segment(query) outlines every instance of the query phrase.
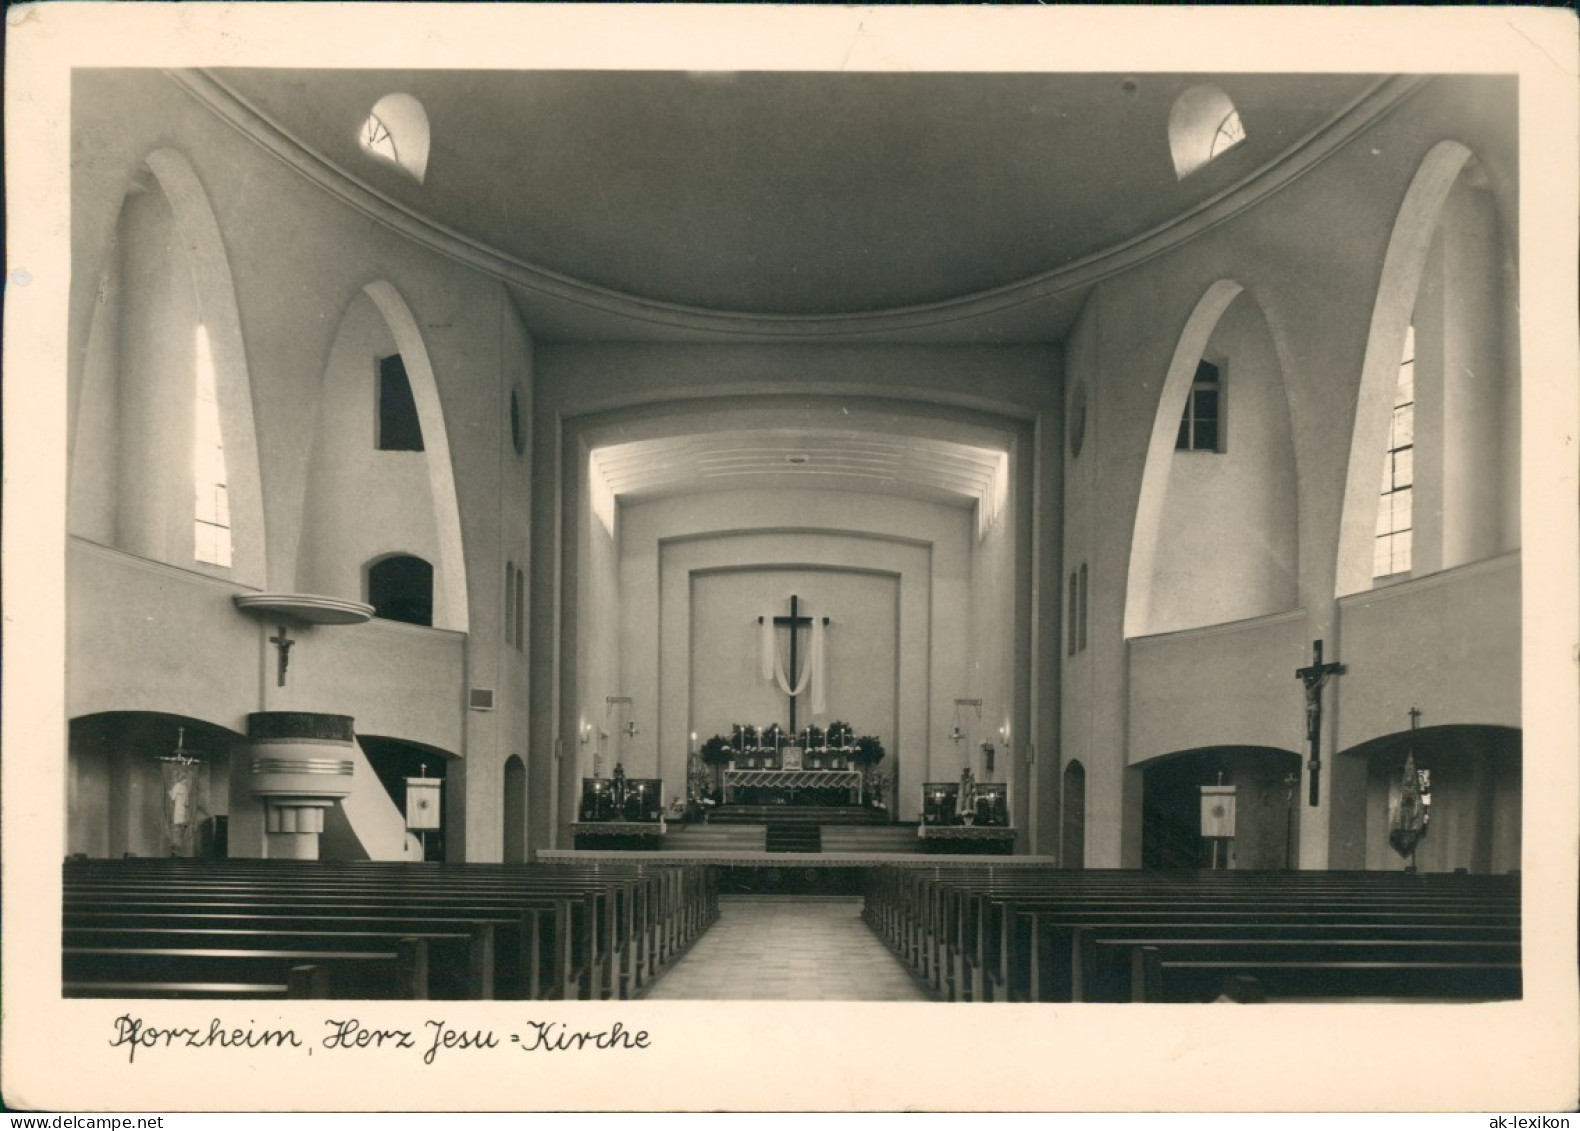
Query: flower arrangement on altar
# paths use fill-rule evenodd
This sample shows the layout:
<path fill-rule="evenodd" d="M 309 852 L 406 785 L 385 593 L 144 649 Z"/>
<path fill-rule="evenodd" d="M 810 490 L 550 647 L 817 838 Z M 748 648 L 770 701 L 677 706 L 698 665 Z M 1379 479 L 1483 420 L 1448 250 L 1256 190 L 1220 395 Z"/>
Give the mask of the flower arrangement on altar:
<path fill-rule="evenodd" d="M 836 720 L 830 723 L 826 733 L 826 745 L 832 749 L 845 749 L 851 746 L 854 740 L 854 733 L 850 724 L 842 720 Z"/>
<path fill-rule="evenodd" d="M 776 751 L 785 741 L 784 732 L 778 723 L 772 723 L 761 731 L 759 745 L 762 748 Z"/>
<path fill-rule="evenodd" d="M 808 751 L 822 750 L 826 743 L 826 734 L 823 729 L 814 725 L 810 725 L 802 731 L 800 738 L 800 744 Z"/>
<path fill-rule="evenodd" d="M 728 739 L 721 735 L 715 735 L 703 743 L 699 751 L 702 761 L 710 766 L 714 766 L 726 764 L 731 760 L 735 751 Z"/>
<path fill-rule="evenodd" d="M 880 740 L 874 736 L 866 735 L 856 739 L 852 760 L 862 767 L 874 766 L 885 757 L 886 752 Z"/>

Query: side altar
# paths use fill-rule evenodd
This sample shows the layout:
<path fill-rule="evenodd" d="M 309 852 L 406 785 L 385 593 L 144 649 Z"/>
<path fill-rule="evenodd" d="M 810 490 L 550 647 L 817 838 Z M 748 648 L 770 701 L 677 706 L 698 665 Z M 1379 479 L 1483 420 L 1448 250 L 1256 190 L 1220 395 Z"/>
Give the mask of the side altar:
<path fill-rule="evenodd" d="M 617 763 L 613 778 L 584 778 L 578 818 L 570 827 L 575 847 L 582 849 L 632 849 L 655 850 L 661 848 L 668 830 L 663 807 L 663 784 L 661 779 L 627 778 L 621 765 Z"/>
<path fill-rule="evenodd" d="M 976 781 L 967 768 L 958 782 L 929 782 L 922 785 L 920 819 L 917 832 L 925 852 L 1008 854 L 1013 852 L 1016 832 L 1012 825 L 1008 783 Z"/>

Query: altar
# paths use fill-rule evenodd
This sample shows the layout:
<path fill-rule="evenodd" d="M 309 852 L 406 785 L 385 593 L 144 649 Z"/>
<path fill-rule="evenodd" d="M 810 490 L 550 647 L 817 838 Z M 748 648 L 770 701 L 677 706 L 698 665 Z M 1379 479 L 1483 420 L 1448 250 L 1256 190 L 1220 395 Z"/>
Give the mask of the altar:
<path fill-rule="evenodd" d="M 739 793 L 743 790 L 754 791 L 758 804 L 766 800 L 791 804 L 808 799 L 800 796 L 804 791 L 840 790 L 848 794 L 848 804 L 860 805 L 863 775 L 860 770 L 800 769 L 726 769 L 723 774 L 724 797 L 727 804 L 743 799 Z"/>

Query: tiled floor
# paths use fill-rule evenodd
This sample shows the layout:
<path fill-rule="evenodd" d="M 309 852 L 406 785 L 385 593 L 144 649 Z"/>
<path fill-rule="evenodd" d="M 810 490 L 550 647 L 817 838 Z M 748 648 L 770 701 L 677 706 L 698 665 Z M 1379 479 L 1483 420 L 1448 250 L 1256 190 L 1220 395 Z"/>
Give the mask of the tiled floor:
<path fill-rule="evenodd" d="M 645 997 L 654 1000 L 780 1000 L 925 1001 L 930 999 L 860 917 L 862 899 L 843 897 L 745 895 L 720 897 L 720 917 L 680 960 L 654 984 Z"/>

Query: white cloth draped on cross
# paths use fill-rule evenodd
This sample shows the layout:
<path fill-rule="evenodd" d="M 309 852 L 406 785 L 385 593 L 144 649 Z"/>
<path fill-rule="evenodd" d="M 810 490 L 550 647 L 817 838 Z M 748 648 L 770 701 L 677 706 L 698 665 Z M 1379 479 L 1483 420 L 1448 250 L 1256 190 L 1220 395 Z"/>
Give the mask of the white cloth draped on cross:
<path fill-rule="evenodd" d="M 762 678 L 766 681 L 775 682 L 783 693 L 797 699 L 811 686 L 811 713 L 816 716 L 825 713 L 827 687 L 825 657 L 825 627 L 821 617 L 812 617 L 810 649 L 793 686 L 785 670 L 784 661 L 775 639 L 774 614 L 769 610 L 760 619 L 760 669 Z"/>

